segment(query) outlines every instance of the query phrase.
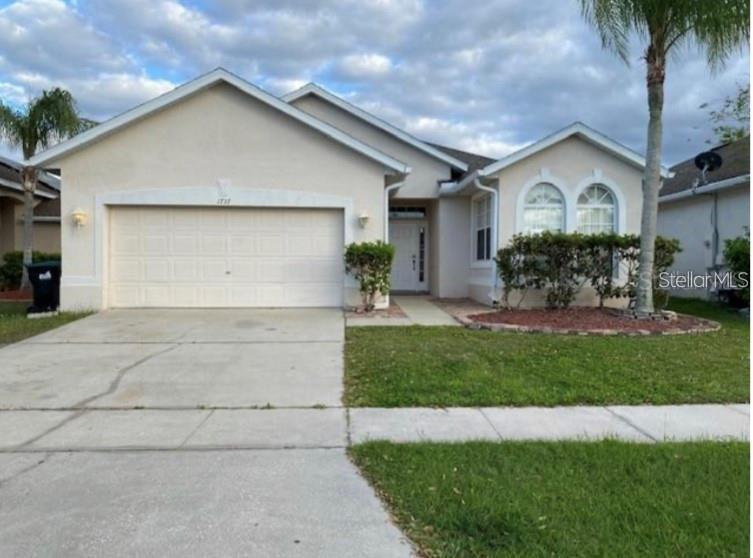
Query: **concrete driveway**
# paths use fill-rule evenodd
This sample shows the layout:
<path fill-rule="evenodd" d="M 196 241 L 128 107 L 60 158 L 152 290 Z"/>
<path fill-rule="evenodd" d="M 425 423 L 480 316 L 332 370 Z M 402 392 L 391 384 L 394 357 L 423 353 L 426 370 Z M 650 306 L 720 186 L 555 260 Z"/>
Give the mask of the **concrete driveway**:
<path fill-rule="evenodd" d="M 129 310 L 104 312 L 0 350 L 0 555 L 158 556 L 254 555 L 267 556 L 410 556 L 412 551 L 346 455 L 346 411 L 341 404 L 344 329 L 342 311 L 331 309 L 290 310 Z"/>

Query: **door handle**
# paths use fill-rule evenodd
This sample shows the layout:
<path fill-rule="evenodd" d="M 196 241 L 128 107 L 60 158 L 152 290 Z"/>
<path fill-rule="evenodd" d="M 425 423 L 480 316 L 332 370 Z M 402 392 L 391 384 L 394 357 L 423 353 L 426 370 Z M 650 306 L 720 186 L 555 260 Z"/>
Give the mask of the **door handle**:
<path fill-rule="evenodd" d="M 416 254 L 412 255 L 412 270 L 415 271 L 416 269 Z"/>

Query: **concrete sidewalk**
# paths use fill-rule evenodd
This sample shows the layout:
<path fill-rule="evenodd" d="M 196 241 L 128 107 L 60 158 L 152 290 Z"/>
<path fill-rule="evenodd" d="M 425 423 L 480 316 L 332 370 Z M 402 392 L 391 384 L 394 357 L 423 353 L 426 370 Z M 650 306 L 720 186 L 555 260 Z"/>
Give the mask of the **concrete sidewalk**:
<path fill-rule="evenodd" d="M 457 408 L 440 409 L 428 408 L 354 408 L 350 410 L 349 434 L 352 444 L 375 439 L 399 442 L 430 441 L 505 440 L 594 440 L 611 438 L 637 442 L 679 441 L 686 440 L 749 440 L 749 405 L 620 406 L 597 407 Z"/>
<path fill-rule="evenodd" d="M 591 440 L 611 438 L 640 442 L 705 439 L 722 440 L 749 440 L 749 405 L 685 405 L 681 406 L 652 406 L 484 408 L 355 408 L 197 409 L 161 409 L 50 411 L 28 410 L 0 412 L 0 452 L 33 452 L 130 450 L 324 449 L 344 448 L 353 443 L 382 439 L 397 442 L 491 440 Z"/>

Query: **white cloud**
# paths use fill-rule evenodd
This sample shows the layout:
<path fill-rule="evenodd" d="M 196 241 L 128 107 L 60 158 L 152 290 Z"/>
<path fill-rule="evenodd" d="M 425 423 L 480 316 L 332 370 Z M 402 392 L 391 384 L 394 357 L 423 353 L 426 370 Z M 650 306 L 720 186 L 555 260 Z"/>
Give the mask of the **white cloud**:
<path fill-rule="evenodd" d="M 345 76 L 361 78 L 367 77 L 379 77 L 389 73 L 392 68 L 392 64 L 391 59 L 381 54 L 373 53 L 368 54 L 355 54 L 344 56 L 339 65 L 342 72 Z"/>

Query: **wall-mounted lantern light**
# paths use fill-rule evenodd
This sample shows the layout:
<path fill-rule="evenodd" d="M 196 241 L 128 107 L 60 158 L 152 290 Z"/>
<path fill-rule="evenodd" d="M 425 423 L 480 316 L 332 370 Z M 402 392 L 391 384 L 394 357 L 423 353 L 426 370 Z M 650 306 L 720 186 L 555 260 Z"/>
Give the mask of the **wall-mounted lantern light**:
<path fill-rule="evenodd" d="M 88 215 L 83 209 L 77 208 L 71 213 L 71 217 L 74 225 L 78 228 L 80 228 L 86 225 L 88 221 Z"/>
<path fill-rule="evenodd" d="M 365 228 L 367 224 L 369 219 L 369 215 L 365 212 L 362 212 L 359 217 L 358 220 L 359 224 L 361 228 Z"/>

